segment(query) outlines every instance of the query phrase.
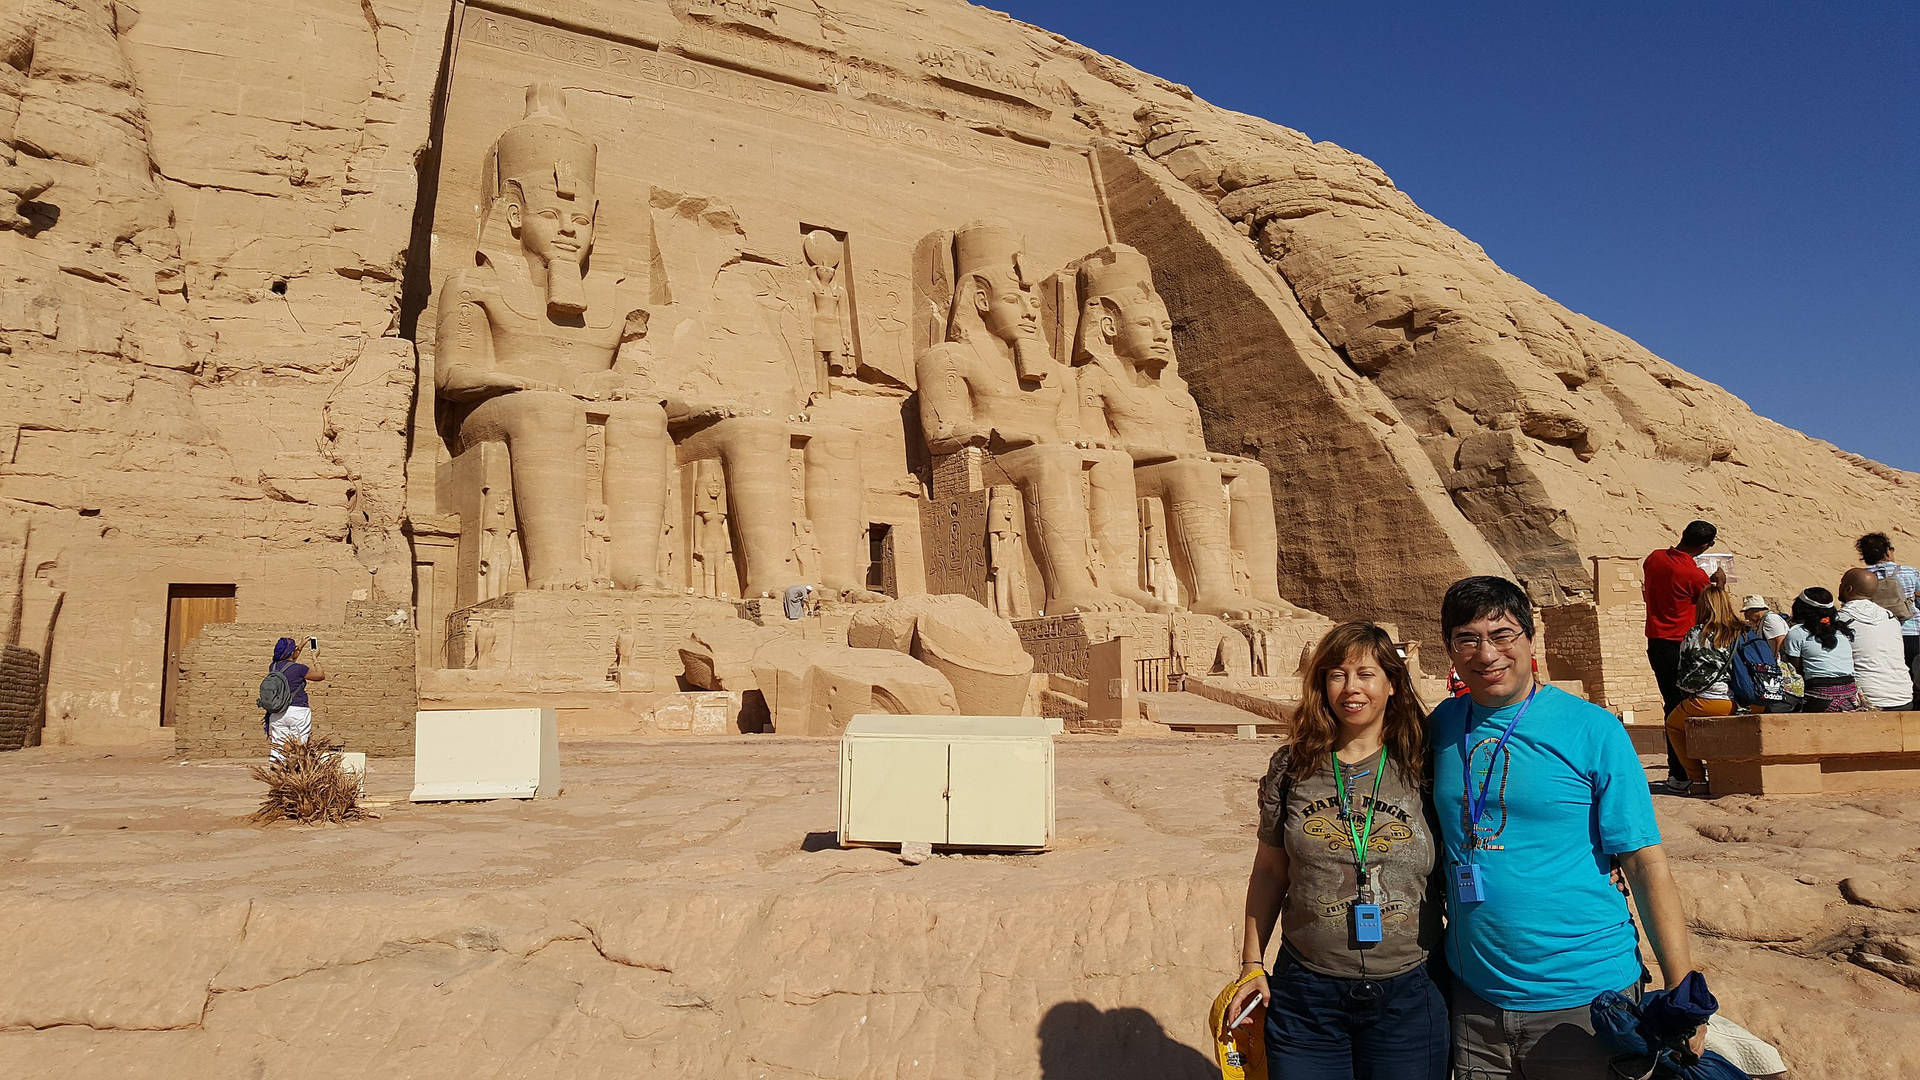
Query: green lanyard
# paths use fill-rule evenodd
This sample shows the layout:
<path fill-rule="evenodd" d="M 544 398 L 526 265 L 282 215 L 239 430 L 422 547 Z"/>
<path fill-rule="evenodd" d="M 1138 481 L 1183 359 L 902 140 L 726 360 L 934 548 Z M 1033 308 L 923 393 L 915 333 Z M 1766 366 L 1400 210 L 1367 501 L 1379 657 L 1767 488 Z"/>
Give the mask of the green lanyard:
<path fill-rule="evenodd" d="M 1365 863 L 1370 843 L 1374 813 L 1387 758 L 1387 749 L 1383 747 L 1375 767 L 1375 781 L 1366 814 L 1364 830 L 1355 831 L 1345 782 L 1337 752 L 1330 751 L 1337 790 L 1340 798 L 1346 827 L 1353 842 L 1358 880 L 1364 885 L 1368 876 Z"/>

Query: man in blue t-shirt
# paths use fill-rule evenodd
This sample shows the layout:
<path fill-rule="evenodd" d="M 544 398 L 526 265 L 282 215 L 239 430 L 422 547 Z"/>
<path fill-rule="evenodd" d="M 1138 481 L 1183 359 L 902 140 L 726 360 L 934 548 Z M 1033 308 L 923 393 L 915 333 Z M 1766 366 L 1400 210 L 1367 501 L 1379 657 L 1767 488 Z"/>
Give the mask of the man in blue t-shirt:
<path fill-rule="evenodd" d="M 1644 974 L 1627 900 L 1609 878 L 1616 861 L 1626 876 L 1667 987 L 1692 970 L 1689 936 L 1662 848 L 1645 772 L 1620 721 L 1605 710 L 1553 687 L 1537 684 L 1532 672 L 1534 633 L 1530 601 L 1519 585 L 1495 576 L 1456 581 L 1443 600 L 1442 629 L 1452 663 L 1470 694 L 1443 702 L 1432 712 L 1436 803 L 1444 846 L 1449 897 L 1445 955 L 1456 977 L 1452 999 L 1456 1071 L 1487 1080 L 1605 1080 L 1610 1055 L 1594 1039 L 1588 1006 L 1596 996 L 1611 989 L 1637 997 Z"/>

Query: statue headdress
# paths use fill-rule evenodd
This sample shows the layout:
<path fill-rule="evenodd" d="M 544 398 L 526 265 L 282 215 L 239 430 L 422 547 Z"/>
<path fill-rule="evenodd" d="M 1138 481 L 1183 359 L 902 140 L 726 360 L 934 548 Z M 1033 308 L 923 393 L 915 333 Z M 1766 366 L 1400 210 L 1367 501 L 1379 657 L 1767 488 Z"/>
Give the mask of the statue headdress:
<path fill-rule="evenodd" d="M 976 223 L 959 229 L 953 236 L 953 296 L 948 321 L 948 341 L 960 340 L 963 327 L 960 315 L 972 301 L 966 283 L 970 277 L 1010 280 L 1022 289 L 1031 289 L 1034 282 L 1027 265 L 1022 237 L 1010 227 Z M 1045 382 L 1048 365 L 1044 347 L 1015 348 L 1019 378 L 1026 383 Z"/>
<path fill-rule="evenodd" d="M 1072 360 L 1075 364 L 1086 362 L 1094 354 L 1088 343 L 1090 337 L 1098 334 L 1104 302 L 1130 291 L 1152 294 L 1152 272 L 1146 257 L 1135 248 L 1124 244 L 1109 244 L 1098 249 L 1073 264 L 1078 307 L 1078 323 L 1074 337 Z"/>
<path fill-rule="evenodd" d="M 571 201 L 595 190 L 597 148 L 593 141 L 569 122 L 562 88 L 555 82 L 537 82 L 526 87 L 526 115 L 500 135 L 489 150 L 483 173 L 483 212 L 479 241 L 481 249 L 496 251 L 517 246 L 508 236 L 503 204 L 515 187 L 523 200 L 528 189 L 548 186 L 559 198 Z M 554 315 L 577 315 L 586 309 L 577 265 L 549 267 L 548 308 Z"/>
<path fill-rule="evenodd" d="M 490 206 L 505 193 L 508 184 L 552 183 L 554 191 L 563 198 L 575 198 L 583 188 L 593 188 L 597 165 L 597 148 L 592 140 L 573 126 L 567 118 L 564 93 L 557 83 L 541 82 L 527 86 L 525 117 L 501 134 L 489 151 L 483 182 L 483 200 Z"/>

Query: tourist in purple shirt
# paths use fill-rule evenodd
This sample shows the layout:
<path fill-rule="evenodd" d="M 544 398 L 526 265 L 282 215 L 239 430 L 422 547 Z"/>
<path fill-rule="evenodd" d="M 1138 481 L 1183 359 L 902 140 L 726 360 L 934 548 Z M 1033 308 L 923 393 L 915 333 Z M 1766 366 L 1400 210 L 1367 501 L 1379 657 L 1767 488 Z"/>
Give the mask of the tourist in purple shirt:
<path fill-rule="evenodd" d="M 276 641 L 269 671 L 279 671 L 286 680 L 292 695 L 291 703 L 285 708 L 265 716 L 264 725 L 270 744 L 270 759 L 276 762 L 281 759 L 283 744 L 290 741 L 306 742 L 311 733 L 312 717 L 306 683 L 326 680 L 326 676 L 315 655 L 308 664 L 299 662 L 304 650 L 292 637 L 281 637 Z M 313 648 L 317 654 L 317 641 Z"/>

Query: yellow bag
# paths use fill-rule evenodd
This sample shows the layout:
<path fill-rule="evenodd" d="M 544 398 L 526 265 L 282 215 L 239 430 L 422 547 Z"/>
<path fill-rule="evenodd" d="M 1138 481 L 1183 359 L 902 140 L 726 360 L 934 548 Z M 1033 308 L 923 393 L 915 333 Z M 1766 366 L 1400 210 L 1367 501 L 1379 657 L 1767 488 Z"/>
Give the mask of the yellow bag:
<path fill-rule="evenodd" d="M 1209 1015 L 1209 1033 L 1214 1043 L 1217 1061 L 1221 1068 L 1223 1080 L 1267 1080 L 1268 1075 L 1264 1039 L 1264 1004 L 1256 1007 L 1249 1021 L 1238 1028 L 1225 1031 L 1225 1025 L 1230 1019 L 1227 1010 L 1233 998 L 1240 988 L 1263 972 L 1255 970 L 1233 981 L 1215 997 Z"/>

